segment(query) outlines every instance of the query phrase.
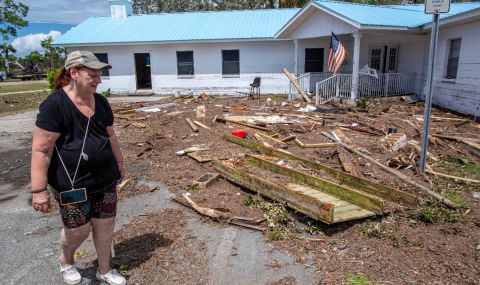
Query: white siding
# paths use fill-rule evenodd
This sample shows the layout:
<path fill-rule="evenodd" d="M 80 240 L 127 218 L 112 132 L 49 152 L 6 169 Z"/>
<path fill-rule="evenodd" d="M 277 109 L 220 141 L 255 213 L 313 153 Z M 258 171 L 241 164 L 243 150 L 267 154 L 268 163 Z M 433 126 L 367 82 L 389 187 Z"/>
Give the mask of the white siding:
<path fill-rule="evenodd" d="M 178 44 L 131 46 L 121 46 L 78 48 L 89 50 L 93 52 L 104 52 L 108 53 L 109 62 L 112 66 L 109 78 L 104 78 L 99 91 L 105 90 L 109 88 L 115 93 L 136 93 L 136 83 L 134 59 L 133 53 L 150 53 L 151 57 L 152 84 L 154 93 L 159 94 L 188 93 L 193 92 L 197 94 L 203 92 L 211 94 L 233 94 L 238 91 L 246 93 L 249 89 L 249 84 L 253 82 L 254 77 L 261 76 L 261 93 L 288 93 L 288 80 L 281 70 L 284 66 L 293 71 L 294 53 L 294 46 L 293 41 L 271 41 L 269 42 L 245 42 Z M 236 77 L 222 77 L 222 58 L 221 49 L 238 49 L 240 54 L 240 75 Z M 194 51 L 194 69 L 195 75 L 191 78 L 182 78 L 177 76 L 176 51 L 188 51 Z"/>
<path fill-rule="evenodd" d="M 433 104 L 462 113 L 476 116 L 480 116 L 480 40 L 479 36 L 480 24 L 478 20 L 476 22 L 440 29 L 436 57 L 433 93 Z M 447 57 L 449 48 L 449 40 L 461 38 L 461 45 L 459 62 L 457 76 L 455 80 L 444 78 L 446 70 Z M 428 57 L 424 63 L 425 68 L 424 81 L 426 85 Z M 425 52 L 428 54 L 428 44 Z M 427 34 L 428 39 L 431 34 Z"/>
<path fill-rule="evenodd" d="M 303 16 L 307 16 L 305 20 L 300 24 L 293 29 L 292 32 L 287 35 L 282 36 L 284 37 L 287 36 L 292 39 L 298 39 L 313 38 L 329 36 L 333 32 L 337 34 L 349 34 L 355 32 L 356 28 L 346 22 L 342 21 L 337 18 L 315 8 L 314 12 L 307 11 Z"/>

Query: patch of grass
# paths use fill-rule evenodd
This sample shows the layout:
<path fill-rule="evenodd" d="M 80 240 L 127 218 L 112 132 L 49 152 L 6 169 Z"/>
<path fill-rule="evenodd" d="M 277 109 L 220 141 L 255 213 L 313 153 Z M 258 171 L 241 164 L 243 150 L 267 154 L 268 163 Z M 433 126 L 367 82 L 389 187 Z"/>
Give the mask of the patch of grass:
<path fill-rule="evenodd" d="M 0 86 L 0 94 L 2 93 L 17 92 L 26 91 L 43 90 L 48 89 L 48 83 L 47 83 L 43 81 L 39 81 L 38 83 L 28 84 L 22 84 L 22 82 L 18 82 L 20 83 L 14 85 Z"/>
<path fill-rule="evenodd" d="M 304 231 L 309 233 L 313 235 L 320 234 L 318 233 L 323 233 L 322 229 L 316 223 L 311 221 L 307 221 L 307 226 L 304 230 Z"/>
<path fill-rule="evenodd" d="M 369 222 L 362 224 L 360 228 L 360 234 L 366 237 L 371 238 L 384 239 L 388 239 L 392 241 L 392 245 L 395 247 L 399 247 L 400 246 L 400 242 L 399 240 L 393 231 L 393 230 L 388 229 L 385 225 L 377 223 L 373 224 L 374 223 L 367 223 Z"/>
<path fill-rule="evenodd" d="M 294 222 L 289 213 L 285 204 L 275 202 L 271 202 L 264 199 L 259 195 L 251 195 L 245 198 L 244 203 L 247 206 L 261 209 L 264 213 L 265 223 L 272 231 L 276 231 L 281 232 L 284 238 L 291 232 L 297 232 Z"/>
<path fill-rule="evenodd" d="M 267 236 L 269 240 L 273 241 L 277 241 L 284 240 L 285 238 L 285 234 L 280 231 L 274 230 L 275 231 L 270 231 Z"/>
<path fill-rule="evenodd" d="M 200 187 L 198 184 L 193 184 L 186 190 L 191 193 L 192 193 L 192 194 L 197 192 L 200 191 L 201 188 Z"/>
<path fill-rule="evenodd" d="M 355 101 L 357 107 L 362 109 L 366 109 L 368 108 L 370 104 L 367 98 L 362 98 Z"/>
<path fill-rule="evenodd" d="M 464 209 L 468 209 L 469 207 L 459 196 L 454 193 L 446 190 L 442 192 L 443 197 L 444 196 L 452 202 L 459 206 L 460 208 Z"/>
<path fill-rule="evenodd" d="M 131 275 L 128 272 L 129 268 L 128 265 L 124 264 L 120 264 L 116 266 L 116 268 L 117 272 L 124 276 L 125 277 L 127 277 Z"/>
<path fill-rule="evenodd" d="M 350 285 L 370 285 L 374 284 L 370 280 L 368 276 L 363 274 L 347 274 L 347 275 L 345 278 L 346 283 Z"/>
<path fill-rule="evenodd" d="M 42 101 L 48 96 L 49 92 L 42 92 L 40 93 L 18 94 L 4 95 L 0 96 L 0 116 L 23 112 L 28 110 L 37 109 Z"/>
<path fill-rule="evenodd" d="M 443 205 L 436 201 L 429 201 L 423 205 L 413 214 L 413 218 L 421 221 L 428 224 L 434 224 L 450 222 L 451 223 L 455 223 L 460 221 L 460 217 L 456 211 L 449 209 L 445 208 Z"/>

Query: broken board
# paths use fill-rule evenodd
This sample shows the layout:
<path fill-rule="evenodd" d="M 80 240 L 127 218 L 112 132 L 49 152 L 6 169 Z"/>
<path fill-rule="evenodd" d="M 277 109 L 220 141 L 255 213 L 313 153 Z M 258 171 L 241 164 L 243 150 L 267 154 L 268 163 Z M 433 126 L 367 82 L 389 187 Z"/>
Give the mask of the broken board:
<path fill-rule="evenodd" d="M 220 162 L 216 161 L 215 164 L 216 169 L 225 179 L 249 189 L 278 202 L 284 203 L 291 208 L 315 219 L 330 224 L 373 216 L 377 213 L 363 208 L 323 192 L 316 188 L 299 183 L 289 183 L 288 186 L 272 181 L 270 177 L 259 176 L 248 172 L 241 164 L 229 162 Z M 376 199 L 381 205 L 381 209 L 376 209 L 380 215 L 383 210 L 383 201 Z"/>

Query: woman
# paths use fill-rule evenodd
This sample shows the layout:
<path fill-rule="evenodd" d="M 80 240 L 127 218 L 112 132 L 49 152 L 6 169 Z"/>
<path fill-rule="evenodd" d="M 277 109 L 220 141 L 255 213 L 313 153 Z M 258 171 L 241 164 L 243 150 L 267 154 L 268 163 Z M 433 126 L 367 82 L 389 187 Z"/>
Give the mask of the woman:
<path fill-rule="evenodd" d="M 126 284 L 126 279 L 111 268 L 111 246 L 114 228 L 117 202 L 116 186 L 124 176 L 123 157 L 113 127 L 113 114 L 107 100 L 96 92 L 97 87 L 101 82 L 102 69 L 110 69 L 110 65 L 100 62 L 93 53 L 86 51 L 74 51 L 69 54 L 63 67 L 55 79 L 55 90 L 40 106 L 33 135 L 31 171 L 32 206 L 37 211 L 48 212 L 50 208 L 50 196 L 46 189 L 48 183 L 51 187 L 53 195 L 58 203 L 64 227 L 61 232 L 60 239 L 62 253 L 59 259 L 61 272 L 66 283 L 77 284 L 81 282 L 82 278 L 74 264 L 74 254 L 76 250 L 88 236 L 91 230 L 97 254 L 99 267 L 96 274 L 96 278 L 109 284 Z"/>

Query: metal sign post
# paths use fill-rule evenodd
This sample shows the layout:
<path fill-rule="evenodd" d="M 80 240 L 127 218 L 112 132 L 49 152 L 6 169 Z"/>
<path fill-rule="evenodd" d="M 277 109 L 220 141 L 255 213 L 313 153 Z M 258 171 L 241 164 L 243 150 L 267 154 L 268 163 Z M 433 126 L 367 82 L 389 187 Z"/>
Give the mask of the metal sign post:
<path fill-rule="evenodd" d="M 428 141 L 430 117 L 432 100 L 432 89 L 434 77 L 434 67 L 436 50 L 438 38 L 438 27 L 439 13 L 448 13 L 450 9 L 450 0 L 425 0 L 425 14 L 433 14 L 433 21 L 431 29 L 431 34 L 429 58 L 429 62 L 427 82 L 427 92 L 425 100 L 422 141 L 421 151 L 419 163 L 419 169 L 421 174 L 425 173 L 426 162 L 428 149 Z"/>

